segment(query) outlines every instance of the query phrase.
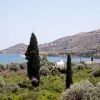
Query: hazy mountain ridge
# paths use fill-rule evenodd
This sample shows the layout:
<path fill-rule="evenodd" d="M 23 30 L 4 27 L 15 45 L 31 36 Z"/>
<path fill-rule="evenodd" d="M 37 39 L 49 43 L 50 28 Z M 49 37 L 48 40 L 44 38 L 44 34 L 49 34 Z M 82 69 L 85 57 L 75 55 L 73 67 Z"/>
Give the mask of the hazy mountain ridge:
<path fill-rule="evenodd" d="M 89 32 L 82 32 L 72 36 L 68 36 L 61 38 L 49 43 L 41 44 L 39 46 L 39 50 L 45 52 L 43 51 L 47 52 L 51 52 L 52 53 L 54 51 L 59 51 L 63 52 L 61 51 L 70 52 L 77 52 L 82 51 L 86 52 L 90 50 L 100 50 L 100 29 L 98 30 L 93 31 Z M 6 53 L 4 54 L 9 53 L 7 54 L 11 53 L 24 54 L 27 48 L 27 45 L 26 45 L 22 43 L 21 43 L 19 44 L 18 44 L 14 46 L 8 48 L 4 50 L 1 50 L 0 53 Z"/>
<path fill-rule="evenodd" d="M 2 50 L 0 50 L 0 53 L 5 54 L 24 54 L 27 48 L 27 45 L 23 43 L 19 43 L 21 44 L 17 44 L 6 49 Z"/>
<path fill-rule="evenodd" d="M 47 45 L 43 47 L 43 43 L 40 47 L 40 50 L 43 51 L 54 51 L 59 50 L 57 51 L 61 50 L 60 51 L 64 50 L 74 52 L 82 51 L 86 51 L 94 49 L 99 49 L 100 47 L 100 30 L 95 31 L 87 32 L 82 33 L 84 32 L 71 36 L 69 36 L 58 39 L 52 42 L 47 44 Z"/>

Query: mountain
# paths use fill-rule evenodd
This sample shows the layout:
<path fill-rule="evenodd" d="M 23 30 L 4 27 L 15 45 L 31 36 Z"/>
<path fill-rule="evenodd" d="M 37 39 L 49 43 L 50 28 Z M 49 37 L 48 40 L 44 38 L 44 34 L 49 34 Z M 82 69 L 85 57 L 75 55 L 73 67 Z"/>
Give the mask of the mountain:
<path fill-rule="evenodd" d="M 27 48 L 27 45 L 23 43 L 19 43 L 21 44 L 17 44 L 6 49 L 2 50 L 0 50 L 0 53 L 5 54 L 24 54 Z"/>
<path fill-rule="evenodd" d="M 95 30 L 90 32 L 82 32 L 72 36 L 68 36 L 61 38 L 49 43 L 41 44 L 39 46 L 39 50 L 42 52 L 48 52 L 50 54 L 54 53 L 53 54 L 60 52 L 78 52 L 82 51 L 83 52 L 87 52 L 95 50 L 97 53 L 98 49 L 100 53 L 100 28 L 99 30 Z M 11 53 L 24 54 L 27 48 L 27 45 L 26 45 L 22 43 L 21 43 L 19 44 L 18 44 L 14 46 L 12 46 L 4 50 L 1 50 L 0 53 Z"/>
<path fill-rule="evenodd" d="M 95 50 L 96 52 L 99 48 L 100 51 L 100 30 L 94 30 L 96 31 L 86 32 L 82 32 L 72 36 L 69 36 L 61 38 L 49 43 L 39 45 L 40 52 L 41 51 L 54 52 L 55 54 L 55 51 L 64 52 L 79 52 L 79 51 L 83 52 L 87 52 Z"/>

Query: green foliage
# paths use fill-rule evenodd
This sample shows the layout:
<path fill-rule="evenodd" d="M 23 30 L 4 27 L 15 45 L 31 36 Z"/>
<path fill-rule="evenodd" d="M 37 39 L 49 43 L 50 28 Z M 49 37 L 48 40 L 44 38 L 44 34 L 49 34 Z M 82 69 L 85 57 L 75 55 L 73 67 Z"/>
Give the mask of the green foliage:
<path fill-rule="evenodd" d="M 35 35 L 34 34 L 33 32 L 30 39 L 30 43 L 25 54 L 26 58 L 28 61 L 27 66 L 29 67 L 27 69 L 29 70 L 27 70 L 29 78 L 32 82 L 32 85 L 35 87 L 39 86 L 40 77 L 39 72 L 40 66 L 40 62 L 39 53 L 37 40 Z"/>
<path fill-rule="evenodd" d="M 49 68 L 48 68 L 44 66 L 40 68 L 40 75 L 42 75 L 46 76 L 50 74 L 50 72 Z"/>
<path fill-rule="evenodd" d="M 6 87 L 6 91 L 10 91 L 10 92 L 14 93 L 20 90 L 20 89 L 19 85 L 12 83 L 14 84 L 7 84 Z"/>
<path fill-rule="evenodd" d="M 39 95 L 37 100 L 57 100 L 58 96 L 57 93 L 53 92 L 52 93 L 49 91 L 45 90 L 41 90 L 38 94 Z"/>
<path fill-rule="evenodd" d="M 18 84 L 20 87 L 21 88 L 25 88 L 32 89 L 32 86 L 30 81 L 29 80 L 26 80 L 18 82 Z"/>
<path fill-rule="evenodd" d="M 20 68 L 19 64 L 15 63 L 12 63 L 8 65 L 8 68 L 13 71 L 15 71 L 15 72 L 19 70 Z"/>
<path fill-rule="evenodd" d="M 87 79 L 86 81 L 82 81 L 79 83 L 77 83 L 71 86 L 69 90 L 68 88 L 66 91 L 62 93 L 61 100 L 99 100 L 100 98 L 98 97 L 98 93 L 96 87 L 94 87 Z"/>
<path fill-rule="evenodd" d="M 27 68 L 27 64 L 26 63 L 22 63 L 20 64 L 19 65 L 21 70 L 23 70 Z"/>
<path fill-rule="evenodd" d="M 90 73 L 92 75 L 96 77 L 100 77 L 100 68 L 97 69 Z"/>
<path fill-rule="evenodd" d="M 71 62 L 71 58 L 69 53 L 67 59 L 67 63 L 66 76 L 66 88 L 69 88 L 72 83 L 73 83 L 72 78 L 72 73 Z"/>
<path fill-rule="evenodd" d="M 40 79 L 40 83 L 39 87 L 33 87 L 30 81 L 27 76 L 26 69 L 23 69 L 15 72 L 13 71 L 8 70 L 11 67 L 9 66 L 8 66 L 9 68 L 6 67 L 7 70 L 3 70 L 4 71 L 0 72 L 0 75 L 2 75 L 2 77 L 0 77 L 1 90 L 0 95 L 0 100 L 33 100 L 59 100 L 60 97 L 62 92 L 63 92 L 65 88 L 65 84 L 66 76 L 65 74 L 61 74 L 58 69 L 51 67 L 55 65 L 54 64 L 47 62 L 50 64 L 44 63 L 44 66 L 41 66 L 41 68 L 47 69 L 46 72 L 49 68 L 50 74 L 46 76 L 42 75 L 41 75 Z M 82 69 L 78 70 L 77 67 L 74 71 L 73 69 L 73 83 L 74 83 L 71 87 L 73 86 L 80 81 L 89 80 L 94 86 L 93 85 L 93 89 L 95 88 L 96 93 L 96 97 L 100 98 L 100 81 L 100 77 L 94 77 L 93 75 L 89 75 L 89 73 L 90 73 L 98 68 L 100 66 L 94 66 L 93 64 L 93 66 L 89 68 L 85 67 Z M 82 84 L 80 85 L 81 82 L 80 82 L 78 86 L 80 87 L 75 86 L 76 92 L 79 93 L 78 91 L 78 87 L 80 89 L 80 91 L 83 91 L 81 87 L 83 86 Z M 84 85 L 84 88 L 89 87 L 89 86 L 87 83 L 87 81 L 85 81 Z M 75 64 L 74 63 L 72 67 L 75 66 L 76 62 Z M 93 97 L 92 95 L 91 93 L 91 97 Z M 85 90 L 88 91 L 88 90 L 89 89 Z M 69 93 L 68 91 L 67 94 Z M 86 84 L 87 86 L 85 86 Z M 70 90 L 69 88 L 68 90 Z M 19 65 L 20 67 L 20 64 Z M 91 84 L 90 86 L 91 87 Z"/>
<path fill-rule="evenodd" d="M 3 78 L 4 77 L 0 77 L 0 92 L 3 92 L 5 87 L 5 82 Z"/>
<path fill-rule="evenodd" d="M 47 75 L 49 76 L 45 77 L 41 77 L 41 84 L 40 85 L 42 86 L 39 86 L 43 89 L 49 90 L 50 91 L 54 91 L 59 93 L 60 92 L 61 93 L 63 91 L 64 87 L 64 80 L 62 79 L 58 76 Z"/>
<path fill-rule="evenodd" d="M 81 70 L 74 70 L 73 73 L 73 77 L 74 83 L 77 82 L 88 79 L 89 78 L 88 73 L 88 69 L 85 68 Z"/>
<path fill-rule="evenodd" d="M 92 68 L 90 72 L 90 76 L 99 77 L 100 77 L 100 66 L 96 66 L 92 67 Z"/>
<path fill-rule="evenodd" d="M 6 69 L 6 65 L 2 64 L 0 64 L 0 71 L 5 70 Z"/>
<path fill-rule="evenodd" d="M 77 63 L 76 65 L 78 70 L 86 68 L 85 67 L 85 65 L 81 63 Z"/>
<path fill-rule="evenodd" d="M 41 54 L 40 57 L 40 65 L 43 66 L 46 64 L 48 64 L 48 62 L 47 55 L 45 54 Z"/>
<path fill-rule="evenodd" d="M 56 75 L 60 76 L 60 73 L 58 69 L 56 68 L 52 68 L 51 73 L 54 77 Z"/>
<path fill-rule="evenodd" d="M 30 100 L 28 99 L 32 100 L 31 99 L 35 100 L 33 99 L 38 100 L 57 100 L 64 89 L 65 85 L 63 84 L 65 84 L 63 79 L 62 79 L 58 76 L 55 75 L 55 76 L 50 75 L 46 76 L 41 76 L 41 81 L 39 87 L 35 88 L 31 85 L 31 83 L 27 78 L 27 76 L 21 75 L 20 77 L 16 76 L 16 74 L 12 76 L 9 76 L 9 79 L 6 77 L 4 77 L 6 84 L 4 88 L 4 90 L 5 90 L 1 96 L 3 99 L 7 99 L 10 98 L 12 100 Z M 17 80 L 14 79 L 17 78 Z M 8 81 L 10 80 L 11 80 L 10 82 Z"/>
<path fill-rule="evenodd" d="M 99 81 L 96 85 L 97 96 L 100 100 L 100 83 Z"/>

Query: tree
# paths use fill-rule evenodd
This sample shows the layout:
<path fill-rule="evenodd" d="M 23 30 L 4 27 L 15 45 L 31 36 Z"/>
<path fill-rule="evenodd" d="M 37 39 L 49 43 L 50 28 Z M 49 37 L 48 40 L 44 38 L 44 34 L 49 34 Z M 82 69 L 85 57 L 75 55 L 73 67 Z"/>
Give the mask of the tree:
<path fill-rule="evenodd" d="M 34 33 L 31 34 L 30 43 L 25 54 L 26 58 L 27 61 L 28 59 L 27 66 L 27 72 L 30 80 L 31 80 L 33 87 L 35 87 L 39 86 L 40 77 L 39 73 L 40 65 L 40 61 L 39 54 L 38 45 L 36 37 Z"/>
<path fill-rule="evenodd" d="M 71 63 L 71 59 L 70 54 L 68 54 L 67 61 L 66 76 L 66 89 L 69 88 L 72 83 L 73 83 L 72 78 L 72 72 Z"/>

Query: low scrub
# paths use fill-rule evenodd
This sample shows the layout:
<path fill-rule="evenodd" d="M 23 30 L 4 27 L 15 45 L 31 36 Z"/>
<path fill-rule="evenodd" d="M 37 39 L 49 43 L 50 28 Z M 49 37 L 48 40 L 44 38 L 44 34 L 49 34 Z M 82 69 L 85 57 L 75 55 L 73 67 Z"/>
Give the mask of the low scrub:
<path fill-rule="evenodd" d="M 21 70 L 27 69 L 27 63 L 22 63 L 20 64 L 19 65 Z"/>
<path fill-rule="evenodd" d="M 6 69 L 6 65 L 2 64 L 0 64 L 0 71 L 5 70 Z"/>
<path fill-rule="evenodd" d="M 46 76 L 50 74 L 50 72 L 49 68 L 43 67 L 41 67 L 40 70 L 40 75 L 42 75 Z"/>
<path fill-rule="evenodd" d="M 100 77 L 100 66 L 99 65 L 97 66 L 92 67 L 92 69 L 90 71 L 90 76 L 99 77 Z"/>
<path fill-rule="evenodd" d="M 18 71 L 20 68 L 19 64 L 15 63 L 12 63 L 8 65 L 9 69 L 13 71 Z"/>
<path fill-rule="evenodd" d="M 3 78 L 4 77 L 0 77 L 0 92 L 3 92 L 5 88 L 5 82 Z"/>
<path fill-rule="evenodd" d="M 19 87 L 21 88 L 25 88 L 32 89 L 33 88 L 31 82 L 29 80 L 26 80 L 18 82 Z"/>
<path fill-rule="evenodd" d="M 8 91 L 14 93 L 20 90 L 20 89 L 19 85 L 12 83 L 14 84 L 7 84 L 6 87 L 6 91 Z"/>
<path fill-rule="evenodd" d="M 83 81 L 79 82 L 81 83 L 77 83 L 71 86 L 69 90 L 68 88 L 65 92 L 62 93 L 61 100 L 100 100 L 99 94 L 97 93 L 100 93 L 100 89 L 96 90 L 98 89 L 91 84 L 93 83 L 91 83 L 87 80 Z"/>
<path fill-rule="evenodd" d="M 73 64 L 72 65 L 73 70 L 76 70 L 74 69 L 79 70 L 83 70 L 86 66 L 84 64 L 80 63 L 75 63 Z"/>

